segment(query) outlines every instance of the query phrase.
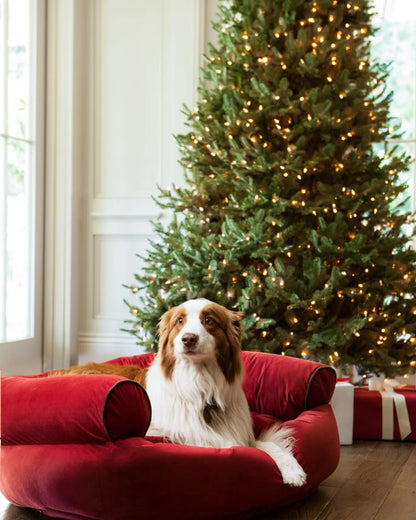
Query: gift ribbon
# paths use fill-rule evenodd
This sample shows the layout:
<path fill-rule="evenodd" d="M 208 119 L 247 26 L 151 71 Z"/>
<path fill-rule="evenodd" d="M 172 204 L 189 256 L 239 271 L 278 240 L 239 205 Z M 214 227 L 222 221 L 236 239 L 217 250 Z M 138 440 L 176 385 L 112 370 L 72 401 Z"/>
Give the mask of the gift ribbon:
<path fill-rule="evenodd" d="M 411 432 L 411 427 L 405 396 L 395 392 L 393 384 L 385 383 L 375 380 L 369 380 L 369 391 L 379 391 L 382 397 L 382 438 L 385 440 L 394 440 L 394 409 L 395 407 L 400 432 L 401 440 L 405 439 Z"/>

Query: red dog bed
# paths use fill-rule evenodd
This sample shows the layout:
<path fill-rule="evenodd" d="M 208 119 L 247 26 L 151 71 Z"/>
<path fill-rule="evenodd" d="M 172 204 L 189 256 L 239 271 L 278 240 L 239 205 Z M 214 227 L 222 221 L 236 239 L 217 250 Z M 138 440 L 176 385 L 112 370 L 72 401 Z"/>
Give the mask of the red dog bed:
<path fill-rule="evenodd" d="M 0 488 L 5 497 L 14 504 L 40 510 L 45 514 L 56 518 L 84 520 L 160 520 L 165 518 L 186 520 L 213 519 L 244 519 L 286 505 L 309 495 L 335 470 L 339 459 L 339 443 L 337 427 L 329 402 L 335 385 L 335 372 L 329 367 L 304 360 L 264 353 L 242 352 L 246 373 L 244 387 L 257 433 L 274 422 L 283 421 L 293 428 L 296 441 L 295 456 L 307 474 L 307 484 L 299 488 L 284 485 L 277 467 L 268 455 L 254 448 L 238 447 L 225 449 L 203 448 L 178 445 L 145 436 L 150 421 L 151 409 L 146 393 L 140 385 L 121 377 L 105 375 L 75 375 L 49 378 L 44 374 L 28 377 L 11 377 L 2 379 L 2 439 Z M 136 364 L 146 367 L 153 358 L 153 353 L 112 360 L 118 364 Z"/>

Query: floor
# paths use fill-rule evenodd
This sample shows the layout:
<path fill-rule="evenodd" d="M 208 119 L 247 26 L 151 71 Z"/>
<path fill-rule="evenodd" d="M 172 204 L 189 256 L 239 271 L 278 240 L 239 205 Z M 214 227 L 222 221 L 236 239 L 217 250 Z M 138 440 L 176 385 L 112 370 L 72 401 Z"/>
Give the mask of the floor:
<path fill-rule="evenodd" d="M 355 441 L 353 446 L 342 446 L 341 451 L 341 460 L 336 472 L 328 478 L 312 496 L 305 500 L 286 508 L 264 515 L 252 520 L 416 520 L 416 443 L 395 442 Z M 0 496 L 0 520 L 47 520 L 40 513 L 8 505 L 4 498 Z"/>

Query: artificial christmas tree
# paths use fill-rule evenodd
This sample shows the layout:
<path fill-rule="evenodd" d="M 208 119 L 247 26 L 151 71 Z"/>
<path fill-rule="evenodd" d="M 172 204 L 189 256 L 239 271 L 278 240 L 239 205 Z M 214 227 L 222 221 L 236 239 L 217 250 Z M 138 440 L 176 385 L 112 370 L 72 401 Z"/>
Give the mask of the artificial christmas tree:
<path fill-rule="evenodd" d="M 187 110 L 188 134 L 177 136 L 186 173 L 186 187 L 162 190 L 158 202 L 161 207 L 173 211 L 172 221 L 166 226 L 154 225 L 159 240 L 150 244 L 144 268 L 129 287 L 139 300 L 128 303 L 132 316 L 129 329 L 148 349 L 156 346 L 155 333 L 160 315 L 169 307 L 192 297 L 205 297 L 244 313 L 244 348 L 306 357 L 337 365 L 356 364 L 361 371 L 407 371 L 416 365 L 416 254 L 409 246 L 413 231 L 412 216 L 403 211 L 397 197 L 407 188 L 400 184 L 400 173 L 408 169 L 410 158 L 392 153 L 377 156 L 373 146 L 395 135 L 389 124 L 389 97 L 383 90 L 384 68 L 369 62 L 369 43 L 372 32 L 368 0 L 238 0 L 222 3 L 219 22 L 213 25 L 218 34 L 218 48 L 212 47 L 199 88 L 200 99 L 194 112 Z"/>

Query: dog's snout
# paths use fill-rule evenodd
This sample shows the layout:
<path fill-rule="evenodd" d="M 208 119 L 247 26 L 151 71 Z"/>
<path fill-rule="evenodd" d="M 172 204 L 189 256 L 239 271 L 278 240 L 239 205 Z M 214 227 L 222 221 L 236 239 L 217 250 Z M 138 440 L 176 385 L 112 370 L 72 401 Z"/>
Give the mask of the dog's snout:
<path fill-rule="evenodd" d="M 198 335 L 194 333 L 184 333 L 182 337 L 182 342 L 187 349 L 191 349 L 195 347 L 199 339 Z"/>

